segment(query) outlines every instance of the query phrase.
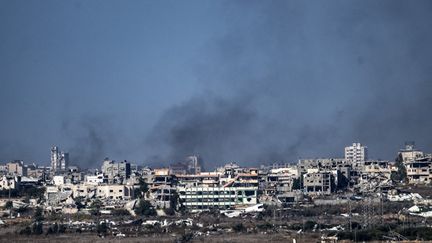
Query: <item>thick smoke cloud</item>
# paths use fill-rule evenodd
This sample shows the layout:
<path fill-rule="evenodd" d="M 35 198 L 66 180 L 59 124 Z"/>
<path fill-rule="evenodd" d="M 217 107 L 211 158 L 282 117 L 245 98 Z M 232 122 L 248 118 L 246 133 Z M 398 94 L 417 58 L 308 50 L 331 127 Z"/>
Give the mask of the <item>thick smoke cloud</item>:
<path fill-rule="evenodd" d="M 98 116 L 84 116 L 76 119 L 66 118 L 65 117 L 62 123 L 62 131 L 64 132 L 65 140 L 71 143 L 59 149 L 67 150 L 70 154 L 71 165 L 77 165 L 83 168 L 96 168 L 100 166 L 102 160 L 107 157 L 112 148 L 116 147 L 116 140 L 113 132 L 115 126 L 109 121 L 108 117 Z"/>
<path fill-rule="evenodd" d="M 153 155 L 149 160 L 176 160 L 186 155 L 197 153 L 211 166 L 235 160 L 245 165 L 282 161 L 294 161 L 300 157 L 343 156 L 343 146 L 359 141 L 369 146 L 373 158 L 393 159 L 405 140 L 416 140 L 422 149 L 431 151 L 432 143 L 428 136 L 432 131 L 430 110 L 432 102 L 432 31 L 432 5 L 430 1 L 328 1 L 316 2 L 294 1 L 244 1 L 222 5 L 222 21 L 226 21 L 228 27 L 224 36 L 202 48 L 209 58 L 197 64 L 197 75 L 203 91 L 182 104 L 176 105 L 164 113 L 147 139 L 147 145 L 151 146 Z"/>

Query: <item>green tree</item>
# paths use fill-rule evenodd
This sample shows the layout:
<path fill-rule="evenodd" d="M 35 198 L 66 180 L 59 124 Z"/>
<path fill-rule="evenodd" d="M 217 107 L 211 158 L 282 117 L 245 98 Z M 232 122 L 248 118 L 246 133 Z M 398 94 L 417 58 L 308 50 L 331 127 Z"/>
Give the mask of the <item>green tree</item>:
<path fill-rule="evenodd" d="M 100 213 L 100 208 L 102 207 L 102 203 L 99 199 L 95 199 L 91 204 L 90 207 L 92 216 L 93 215 L 99 215 Z"/>
<path fill-rule="evenodd" d="M 56 222 L 55 224 L 48 228 L 46 235 L 47 233 L 47 235 L 50 234 L 54 234 L 58 233 L 58 225 Z"/>
<path fill-rule="evenodd" d="M 4 207 L 7 209 L 9 209 L 13 208 L 13 202 L 12 201 L 8 201 L 6 202 Z"/>
<path fill-rule="evenodd" d="M 44 219 L 43 213 L 43 209 L 41 207 L 37 207 L 35 210 L 33 217 L 35 221 L 40 222 L 38 221 L 43 221 Z"/>
<path fill-rule="evenodd" d="M 239 223 L 235 224 L 233 227 L 232 225 L 232 229 L 236 232 L 242 232 L 246 231 L 246 227 L 241 223 Z"/>
<path fill-rule="evenodd" d="M 316 223 L 315 221 L 309 221 L 311 220 L 307 221 L 303 224 L 303 229 L 306 230 L 311 230 L 315 227 Z"/>
<path fill-rule="evenodd" d="M 85 207 L 84 202 L 84 197 L 81 196 L 79 197 L 74 198 L 75 204 L 76 205 L 78 210 L 79 210 Z"/>
<path fill-rule="evenodd" d="M 62 224 L 58 226 L 58 233 L 65 233 L 66 231 L 66 226 L 63 224 Z"/>
<path fill-rule="evenodd" d="M 40 202 L 44 200 L 44 196 L 45 194 L 46 188 L 41 186 L 42 187 L 29 187 L 25 188 L 21 191 L 20 192 L 20 196 L 31 198 L 34 198 L 38 200 L 38 202 Z"/>
<path fill-rule="evenodd" d="M 156 211 L 149 201 L 141 199 L 137 202 L 137 205 L 134 210 L 137 215 L 148 216 L 152 216 L 156 215 Z"/>
<path fill-rule="evenodd" d="M 301 179 L 299 178 L 295 178 L 294 180 L 293 178 L 293 183 L 292 188 L 293 190 L 297 190 L 301 189 Z"/>
<path fill-rule="evenodd" d="M 19 234 L 24 235 L 29 235 L 31 234 L 31 230 L 30 226 L 26 226 L 25 228 L 19 231 Z"/>
<path fill-rule="evenodd" d="M 36 222 L 33 224 L 32 233 L 38 235 L 43 234 L 43 223 L 41 222 Z"/>
<path fill-rule="evenodd" d="M 189 232 L 187 233 L 185 232 L 180 238 L 176 240 L 176 242 L 183 243 L 191 242 L 193 238 L 193 233 Z"/>
<path fill-rule="evenodd" d="M 395 160 L 397 169 L 398 168 L 397 172 L 392 172 L 391 175 L 391 180 L 396 183 L 406 183 L 407 181 L 407 173 L 405 165 L 403 163 L 402 153 L 401 155 L 400 153 L 396 159 Z"/>
<path fill-rule="evenodd" d="M 148 184 L 145 182 L 143 178 L 139 178 L 138 188 L 135 188 L 134 191 L 135 197 L 142 198 L 144 197 L 144 194 L 148 192 L 149 188 L 148 189 Z"/>
<path fill-rule="evenodd" d="M 108 224 L 107 226 L 106 222 L 102 222 L 97 225 L 97 229 L 96 229 L 98 234 L 102 234 L 105 235 L 107 233 L 108 229 Z"/>
<path fill-rule="evenodd" d="M 180 201 L 179 199 L 180 199 L 178 194 L 175 190 L 173 193 L 172 191 L 172 194 L 170 198 L 170 208 L 176 211 L 178 209 L 178 205 Z"/>

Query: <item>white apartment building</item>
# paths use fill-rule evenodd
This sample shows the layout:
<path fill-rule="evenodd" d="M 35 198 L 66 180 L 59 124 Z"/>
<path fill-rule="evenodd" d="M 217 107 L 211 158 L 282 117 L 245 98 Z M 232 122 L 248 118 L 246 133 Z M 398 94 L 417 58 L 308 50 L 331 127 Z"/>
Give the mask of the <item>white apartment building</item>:
<path fill-rule="evenodd" d="M 412 162 L 416 160 L 425 156 L 423 152 L 419 150 L 415 149 L 415 145 L 414 142 L 408 142 L 405 144 L 405 148 L 400 150 L 399 155 L 402 157 L 403 163 Z"/>
<path fill-rule="evenodd" d="M 223 186 L 213 187 L 195 186 L 197 187 L 178 187 L 177 190 L 178 190 L 180 199 L 183 200 L 183 205 L 190 209 L 199 211 L 214 208 L 224 209 L 235 208 L 239 208 L 257 204 L 257 193 L 258 187 L 227 187 Z"/>
<path fill-rule="evenodd" d="M 367 147 L 363 145 L 360 143 L 353 143 L 352 146 L 349 146 L 345 147 L 345 158 L 347 161 L 356 162 L 363 162 L 367 160 L 368 158 Z"/>
<path fill-rule="evenodd" d="M 134 198 L 134 188 L 133 186 L 119 185 L 98 185 L 96 193 L 97 197 L 106 199 L 127 200 L 133 198 Z"/>
<path fill-rule="evenodd" d="M 53 146 L 51 149 L 51 171 L 55 173 L 56 172 L 63 171 L 67 170 L 67 169 L 69 165 L 69 154 L 65 152 L 58 150 L 60 149 L 56 146 Z"/>
<path fill-rule="evenodd" d="M 59 186 L 57 185 L 61 185 L 65 184 L 65 177 L 63 176 L 54 176 L 52 180 L 53 184 Z"/>
<path fill-rule="evenodd" d="M 105 183 L 109 182 L 108 181 L 108 179 L 103 175 L 105 174 L 100 174 L 96 175 L 87 175 L 85 178 L 86 183 L 88 184 L 97 185 Z"/>
<path fill-rule="evenodd" d="M 17 177 L 11 177 L 3 176 L 1 177 L 0 178 L 0 190 L 7 190 L 12 189 L 10 190 L 18 189 L 19 185 L 19 181 Z"/>

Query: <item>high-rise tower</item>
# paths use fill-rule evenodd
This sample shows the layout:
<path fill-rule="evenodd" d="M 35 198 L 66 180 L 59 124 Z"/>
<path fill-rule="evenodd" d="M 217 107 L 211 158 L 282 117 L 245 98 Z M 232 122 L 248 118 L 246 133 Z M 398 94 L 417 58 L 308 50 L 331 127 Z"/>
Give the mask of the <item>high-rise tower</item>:
<path fill-rule="evenodd" d="M 64 171 L 68 168 L 69 164 L 69 154 L 65 152 L 61 151 L 58 150 L 60 149 L 56 146 L 53 146 L 51 149 L 51 171 L 55 173 L 55 172 Z"/>

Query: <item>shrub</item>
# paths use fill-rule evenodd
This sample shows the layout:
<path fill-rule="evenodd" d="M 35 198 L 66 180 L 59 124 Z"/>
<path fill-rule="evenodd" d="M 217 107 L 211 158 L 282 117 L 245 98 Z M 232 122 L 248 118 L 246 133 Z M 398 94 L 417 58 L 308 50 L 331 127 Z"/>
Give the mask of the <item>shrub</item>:
<path fill-rule="evenodd" d="M 315 227 L 316 223 L 317 222 L 311 221 L 306 221 L 303 226 L 303 228 L 306 232 L 306 230 L 311 230 Z"/>
<path fill-rule="evenodd" d="M 40 221 L 44 220 L 43 211 L 44 210 L 40 207 L 37 207 L 35 210 L 33 217 L 35 220 L 36 221 Z"/>
<path fill-rule="evenodd" d="M 58 233 L 58 228 L 59 228 L 57 223 L 53 224 L 55 225 L 49 227 L 47 231 L 47 234 L 54 234 Z"/>
<path fill-rule="evenodd" d="M 261 224 L 257 225 L 257 228 L 263 230 L 267 230 L 273 228 L 273 225 L 268 222 L 263 223 L 265 224 Z"/>
<path fill-rule="evenodd" d="M 143 200 L 142 199 L 138 201 L 138 204 L 134 210 L 137 215 L 148 216 L 152 216 L 156 215 L 156 212 L 154 208 L 149 201 Z"/>
<path fill-rule="evenodd" d="M 58 227 L 58 233 L 65 233 L 66 231 L 66 226 L 62 224 Z"/>
<path fill-rule="evenodd" d="M 171 215 L 169 216 L 175 215 L 175 210 L 174 209 L 170 207 L 171 208 L 165 208 L 164 211 L 166 215 Z"/>
<path fill-rule="evenodd" d="M 97 199 L 93 201 L 90 206 L 91 211 L 90 211 L 92 215 L 99 215 L 100 213 L 100 209 L 102 206 L 102 202 L 98 199 Z"/>
<path fill-rule="evenodd" d="M 96 229 L 98 234 L 106 234 L 108 230 L 108 225 L 104 222 L 98 224 Z"/>
<path fill-rule="evenodd" d="M 36 222 L 33 224 L 32 233 L 38 235 L 43 234 L 43 224 L 40 222 Z"/>
<path fill-rule="evenodd" d="M 19 234 L 24 235 L 29 235 L 31 234 L 31 230 L 30 226 L 26 226 L 25 228 L 19 231 Z"/>
<path fill-rule="evenodd" d="M 79 210 L 85 207 L 84 201 L 84 197 L 76 197 L 74 200 L 78 210 Z"/>
<path fill-rule="evenodd" d="M 13 206 L 13 202 L 11 201 L 7 201 L 5 204 L 4 208 L 9 209 L 11 209 Z"/>
<path fill-rule="evenodd" d="M 245 226 L 241 223 L 237 223 L 239 224 L 235 224 L 232 228 L 235 232 L 242 232 L 246 231 L 246 230 Z"/>
<path fill-rule="evenodd" d="M 175 241 L 178 243 L 183 243 L 190 242 L 193 238 L 193 234 L 191 233 L 187 233 L 183 234 L 178 240 Z"/>
<path fill-rule="evenodd" d="M 112 215 L 115 216 L 126 216 L 130 215 L 129 211 L 125 209 L 116 209 L 112 211 Z"/>

